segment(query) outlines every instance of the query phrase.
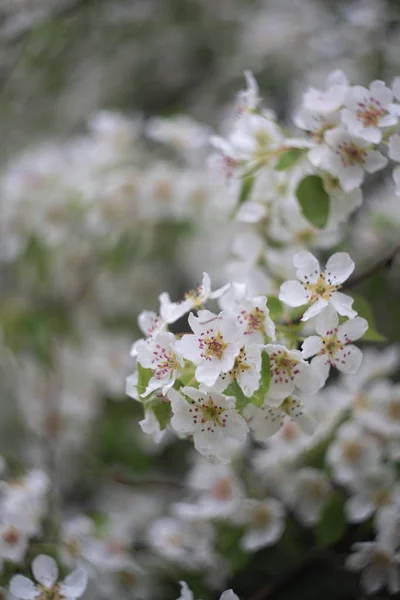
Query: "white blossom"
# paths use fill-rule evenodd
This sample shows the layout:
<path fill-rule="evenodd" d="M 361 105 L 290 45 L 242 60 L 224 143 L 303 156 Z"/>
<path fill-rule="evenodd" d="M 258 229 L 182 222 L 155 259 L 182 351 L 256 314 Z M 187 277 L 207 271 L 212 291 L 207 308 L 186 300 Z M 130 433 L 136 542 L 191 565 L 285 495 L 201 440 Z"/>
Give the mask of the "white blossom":
<path fill-rule="evenodd" d="M 384 168 L 388 161 L 379 151 L 371 149 L 369 143 L 364 138 L 353 136 L 344 128 L 340 127 L 326 132 L 325 137 L 327 148 L 321 163 L 321 167 L 338 178 L 342 187 L 345 192 L 350 192 L 358 187 L 363 183 L 364 177 L 364 171 L 370 173 L 374 173 Z"/>
<path fill-rule="evenodd" d="M 207 457 L 214 456 L 222 462 L 229 462 L 233 451 L 241 447 L 247 436 L 248 428 L 244 420 L 235 409 L 235 402 L 234 398 L 210 391 L 205 391 L 189 387 L 185 387 L 180 390 L 185 395 L 186 399 L 179 393 L 172 389 L 169 393 L 173 415 L 171 422 L 171 426 L 177 433 L 192 434 L 195 447 L 201 454 Z"/>
<path fill-rule="evenodd" d="M 300 281 L 292 280 L 284 282 L 281 286 L 279 294 L 279 299 L 289 306 L 294 307 L 308 305 L 309 307 L 302 316 L 302 322 L 316 316 L 330 303 L 340 315 L 352 318 L 358 314 L 351 308 L 353 302 L 352 298 L 338 291 L 343 283 L 349 278 L 354 269 L 354 263 L 348 254 L 343 252 L 336 253 L 329 258 L 326 265 L 325 271 L 321 273 L 319 262 L 310 252 L 302 251 L 294 256 L 293 261 L 296 268 L 296 275 Z"/>
<path fill-rule="evenodd" d="M 362 351 L 351 343 L 360 338 L 365 333 L 368 328 L 368 324 L 366 320 L 360 317 L 351 318 L 340 325 L 338 315 L 332 305 L 328 305 L 317 317 L 315 323 L 315 328 L 318 335 L 306 337 L 302 345 L 302 355 L 305 359 L 315 356 L 310 364 L 320 373 L 323 381 L 325 382 L 329 374 L 331 365 L 335 367 L 340 371 L 346 373 L 353 373 L 357 372 L 361 364 L 362 358 Z"/>
<path fill-rule="evenodd" d="M 220 375 L 213 387 L 214 390 L 222 392 L 225 391 L 229 384 L 236 380 L 246 397 L 251 397 L 258 388 L 260 383 L 261 371 L 261 360 L 262 346 L 257 344 L 251 344 L 242 347 L 237 356 L 233 367 L 229 372 L 220 374 Z"/>
<path fill-rule="evenodd" d="M 248 294 L 247 285 L 240 283 L 233 283 L 228 291 L 224 294 L 220 300 L 221 309 L 230 311 L 237 315 L 237 320 L 240 325 L 247 344 L 254 343 L 261 344 L 265 342 L 265 338 L 271 340 L 275 340 L 275 325 L 270 317 L 266 296 L 259 296 L 253 297 Z"/>
<path fill-rule="evenodd" d="M 147 343 L 139 346 L 137 360 L 143 367 L 151 369 L 153 374 L 143 395 L 148 396 L 151 392 L 160 389 L 164 395 L 173 385 L 176 379 L 179 369 L 184 366 L 184 360 L 177 350 L 175 337 L 173 333 L 167 332 L 162 332 L 148 339 Z"/>
<path fill-rule="evenodd" d="M 307 526 L 312 526 L 318 521 L 321 511 L 331 496 L 332 490 L 329 480 L 324 473 L 313 468 L 306 467 L 298 470 L 287 484 L 285 492 L 286 501 L 292 509 L 298 518 L 300 522 Z"/>
<path fill-rule="evenodd" d="M 370 84 L 369 89 L 359 86 L 353 86 L 348 90 L 345 100 L 345 108 L 342 109 L 341 116 L 343 122 L 351 135 L 360 136 L 370 143 L 377 144 L 381 142 L 382 136 L 381 128 L 392 126 L 397 123 L 396 109 L 392 103 L 393 97 L 392 91 L 385 85 L 383 81 L 375 80 Z"/>
<path fill-rule="evenodd" d="M 346 75 L 340 70 L 331 72 L 328 78 L 328 87 L 325 91 L 321 91 L 314 88 L 309 88 L 303 96 L 303 105 L 309 112 L 323 115 L 335 112 L 342 106 L 349 86 Z"/>
<path fill-rule="evenodd" d="M 379 445 L 376 439 L 365 433 L 357 423 L 349 422 L 340 426 L 336 433 L 334 440 L 329 446 L 326 458 L 333 472 L 333 478 L 341 484 L 350 484 L 363 473 L 366 473 L 371 467 L 378 466 L 381 457 L 381 453 Z"/>
<path fill-rule="evenodd" d="M 265 349 L 269 356 L 270 360 L 270 372 L 271 376 L 269 389 L 267 393 L 268 401 L 271 405 L 276 405 L 293 393 L 296 390 L 305 393 L 315 393 L 321 386 L 317 371 L 313 370 L 307 362 L 303 359 L 300 351 L 287 349 L 285 346 L 276 344 L 266 344 Z"/>
<path fill-rule="evenodd" d="M 180 581 L 181 589 L 181 596 L 176 600 L 195 600 L 192 592 L 188 586 L 185 581 Z M 238 596 L 231 589 L 223 592 L 219 600 L 239 600 Z"/>
<path fill-rule="evenodd" d="M 272 436 L 282 428 L 288 418 L 297 423 L 302 431 L 309 435 L 314 432 L 316 425 L 315 420 L 302 399 L 294 395 L 285 398 L 278 406 L 272 406 L 268 404 L 268 396 L 262 407 L 258 408 L 250 402 L 244 409 L 243 414 L 255 439 L 261 443 L 266 441 L 268 437 Z"/>
<path fill-rule="evenodd" d="M 177 351 L 185 358 L 193 362 L 196 366 L 196 380 L 208 386 L 213 386 L 221 372 L 227 372 L 233 368 L 235 359 L 241 349 L 241 330 L 233 313 L 223 312 L 216 315 L 207 310 L 200 310 L 197 317 L 190 313 L 188 321 L 193 333 L 184 335 L 176 344 Z"/>
<path fill-rule="evenodd" d="M 173 323 L 192 309 L 200 309 L 208 299 L 218 298 L 227 290 L 229 286 L 225 286 L 213 292 L 211 290 L 211 281 L 209 276 L 207 273 L 203 273 L 202 283 L 194 289 L 186 293 L 183 300 L 179 302 L 171 302 L 169 294 L 165 292 L 159 296 L 160 304 L 160 314 L 166 323 Z"/>
<path fill-rule="evenodd" d="M 85 591 L 87 584 L 87 575 L 85 571 L 81 569 L 76 569 L 72 572 L 60 583 L 57 582 L 59 572 L 57 565 L 53 558 L 46 555 L 39 555 L 32 561 L 32 573 L 38 584 L 24 576 L 20 575 L 13 576 L 10 582 L 10 592 L 17 598 L 24 600 L 33 600 L 42 596 L 44 592 L 53 598 L 61 600 L 63 598 L 70 600 L 74 600 L 81 597 Z"/>
<path fill-rule="evenodd" d="M 400 590 L 400 553 L 394 551 L 393 547 L 384 543 L 377 539 L 376 541 L 355 543 L 352 547 L 353 553 L 346 559 L 346 568 L 351 571 L 362 571 L 361 578 L 361 585 L 368 594 L 374 594 L 385 586 L 389 590 L 390 594 L 397 594 Z"/>
<path fill-rule="evenodd" d="M 372 516 L 375 511 L 391 504 L 394 504 L 400 500 L 400 484 L 395 483 L 393 470 L 388 466 L 379 465 L 378 467 L 371 466 L 370 470 L 351 482 L 353 489 L 353 494 L 346 502 L 345 508 L 349 523 L 357 523 L 362 522 Z"/>
<path fill-rule="evenodd" d="M 243 500 L 241 505 L 235 515 L 234 521 L 247 526 L 241 541 L 241 545 L 244 550 L 253 552 L 265 547 L 270 546 L 277 542 L 280 538 L 284 529 L 284 510 L 283 506 L 279 501 L 272 498 L 268 498 L 264 500 L 247 499 Z"/>

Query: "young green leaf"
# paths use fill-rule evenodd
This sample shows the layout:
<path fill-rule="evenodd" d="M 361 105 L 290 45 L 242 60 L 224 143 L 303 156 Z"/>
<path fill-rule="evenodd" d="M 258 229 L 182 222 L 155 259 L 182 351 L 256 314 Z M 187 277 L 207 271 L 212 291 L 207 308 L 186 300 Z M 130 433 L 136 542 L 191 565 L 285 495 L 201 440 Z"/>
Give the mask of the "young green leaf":
<path fill-rule="evenodd" d="M 251 398 L 251 402 L 257 407 L 259 408 L 263 405 L 265 396 L 269 389 L 271 376 L 270 373 L 270 359 L 268 353 L 264 351 L 262 354 L 261 380 L 260 386 L 259 387 Z"/>
<path fill-rule="evenodd" d="M 316 175 L 309 175 L 301 180 L 296 190 L 296 196 L 298 200 L 305 218 L 314 226 L 318 228 L 324 228 L 327 222 L 329 214 L 330 199 L 328 193 L 324 190 L 323 181 L 321 177 Z"/>
<path fill-rule="evenodd" d="M 138 364 L 138 378 L 137 389 L 139 396 L 142 396 L 145 392 L 149 382 L 153 374 L 151 369 L 145 368 L 139 363 Z"/>
<path fill-rule="evenodd" d="M 284 306 L 283 308 L 283 303 L 275 296 L 270 295 L 272 296 L 267 296 L 267 307 L 268 307 L 271 319 L 275 321 L 280 319 L 282 317 Z"/>
<path fill-rule="evenodd" d="M 288 169 L 294 165 L 304 154 L 306 150 L 298 148 L 291 148 L 282 153 L 276 165 L 275 166 L 275 170 L 279 171 Z"/>
<path fill-rule="evenodd" d="M 236 397 L 236 402 L 235 406 L 238 411 L 243 410 L 246 405 L 250 402 L 250 398 L 246 397 L 238 383 L 235 378 L 223 392 L 226 395 L 230 395 Z"/>
<path fill-rule="evenodd" d="M 250 176 L 246 176 L 242 181 L 242 183 L 239 196 L 238 205 L 239 206 L 240 206 L 245 202 L 247 201 L 250 195 L 255 182 L 255 177 L 256 176 L 252 175 Z"/>
<path fill-rule="evenodd" d="M 170 402 L 162 402 L 161 400 L 157 400 L 150 403 L 149 406 L 153 411 L 160 425 L 161 430 L 165 429 L 167 425 L 170 421 L 172 416 L 172 411 Z"/>

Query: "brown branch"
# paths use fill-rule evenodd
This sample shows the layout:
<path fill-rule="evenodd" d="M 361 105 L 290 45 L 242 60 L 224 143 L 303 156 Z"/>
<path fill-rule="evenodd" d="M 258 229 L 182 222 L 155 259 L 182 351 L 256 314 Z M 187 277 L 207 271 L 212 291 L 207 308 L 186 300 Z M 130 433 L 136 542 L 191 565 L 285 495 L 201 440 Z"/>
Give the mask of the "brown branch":
<path fill-rule="evenodd" d="M 356 286 L 363 282 L 380 271 L 386 269 L 390 269 L 393 263 L 396 256 L 400 251 L 400 242 L 395 247 L 389 254 L 382 258 L 370 267 L 363 272 L 356 276 L 352 278 L 346 283 L 344 284 L 343 288 L 348 289 Z"/>

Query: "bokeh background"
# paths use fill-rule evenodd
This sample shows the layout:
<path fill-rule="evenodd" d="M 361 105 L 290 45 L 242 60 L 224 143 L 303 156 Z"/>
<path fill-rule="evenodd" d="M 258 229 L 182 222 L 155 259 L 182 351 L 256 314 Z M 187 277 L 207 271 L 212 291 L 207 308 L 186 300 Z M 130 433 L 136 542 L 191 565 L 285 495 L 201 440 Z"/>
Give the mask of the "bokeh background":
<path fill-rule="evenodd" d="M 100 531 L 106 514 L 120 530 L 128 524 L 133 537 L 128 542 L 140 552 L 144 528 L 180 490 L 178 481 L 190 462 L 188 446 L 178 440 L 156 448 L 145 437 L 136 423 L 142 417 L 140 406 L 125 397 L 125 378 L 132 370 L 130 346 L 139 333 L 135 319 L 143 308 L 156 310 L 158 294 L 167 289 L 175 300 L 199 281 L 203 271 L 208 271 L 216 285 L 224 283 L 236 228 L 228 223 L 233 200 L 210 160 L 209 134 L 226 131 L 233 113 L 235 95 L 243 86 L 243 70 L 253 70 L 265 102 L 291 130 L 293 113 L 306 86 L 322 84 L 331 70 L 342 68 L 352 82 L 364 85 L 377 78 L 390 82 L 400 71 L 400 2 L 390 0 L 0 0 L 0 261 L 1 393 L 0 448 L 11 477 L 29 467 L 47 468 L 56 480 L 66 518 L 80 511 L 91 515 Z M 400 238 L 400 210 L 391 185 L 380 175 L 369 180 L 363 214 L 354 220 L 349 250 L 361 267 L 387 252 Z M 379 274 L 360 289 L 372 301 L 379 328 L 391 343 L 400 339 L 398 268 L 395 263 L 390 274 Z M 325 585 L 333 566 L 323 558 L 317 583 L 314 563 L 297 575 L 270 597 L 352 597 L 353 587 Z M 247 575 L 238 562 L 236 591 L 247 598 L 270 576 L 286 577 L 282 563 L 298 560 L 286 547 L 282 555 L 260 554 Z M 164 587 L 151 591 L 158 598 L 175 598 L 177 570 L 164 575 Z M 103 589 L 105 599 L 118 588 L 123 598 L 141 598 L 146 593 L 114 584 Z M 193 577 L 204 600 L 213 595 Z M 229 535 L 223 543 L 229 555 Z"/>

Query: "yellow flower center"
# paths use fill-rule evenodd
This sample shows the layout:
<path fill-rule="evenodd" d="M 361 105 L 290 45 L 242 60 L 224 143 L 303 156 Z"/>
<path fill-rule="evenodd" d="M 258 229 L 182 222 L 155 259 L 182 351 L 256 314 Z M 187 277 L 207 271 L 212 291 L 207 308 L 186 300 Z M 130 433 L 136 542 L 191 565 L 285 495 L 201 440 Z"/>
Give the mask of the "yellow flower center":
<path fill-rule="evenodd" d="M 224 341 L 223 336 L 219 330 L 215 335 L 210 335 L 207 337 L 199 337 L 200 348 L 202 351 L 202 357 L 210 360 L 213 358 L 222 359 L 225 351 L 228 346 L 228 344 Z M 203 334 L 200 335 L 203 336 Z"/>

